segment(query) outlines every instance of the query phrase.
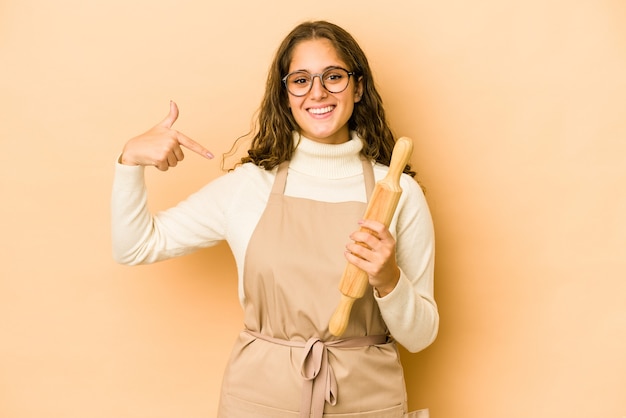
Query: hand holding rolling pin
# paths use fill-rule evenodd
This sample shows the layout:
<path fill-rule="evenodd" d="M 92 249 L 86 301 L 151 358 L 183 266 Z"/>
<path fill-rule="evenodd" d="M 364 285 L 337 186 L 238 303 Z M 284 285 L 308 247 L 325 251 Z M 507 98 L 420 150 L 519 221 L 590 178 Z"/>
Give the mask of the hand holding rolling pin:
<path fill-rule="evenodd" d="M 368 278 L 369 284 L 376 289 L 380 297 L 384 297 L 394 289 L 400 277 L 400 271 L 396 263 L 395 246 L 395 240 L 385 224 L 377 221 L 364 219 L 359 222 L 361 229 L 351 234 L 350 239 L 354 241 L 346 246 L 346 260 L 366 273 Z"/>
<path fill-rule="evenodd" d="M 395 260 L 395 241 L 388 229 L 394 214 L 402 192 L 399 182 L 402 173 L 411 156 L 413 145 L 409 138 L 402 137 L 395 143 L 387 175 L 381 180 L 377 182 L 362 220 L 360 230 L 350 235 L 355 242 L 347 246 L 346 258 L 348 262 L 339 284 L 341 299 L 329 322 L 329 331 L 336 336 L 340 336 L 346 331 L 352 307 L 356 299 L 363 297 L 369 282 L 378 292 L 380 296 L 385 296 L 393 290 L 400 277 L 400 271 Z"/>

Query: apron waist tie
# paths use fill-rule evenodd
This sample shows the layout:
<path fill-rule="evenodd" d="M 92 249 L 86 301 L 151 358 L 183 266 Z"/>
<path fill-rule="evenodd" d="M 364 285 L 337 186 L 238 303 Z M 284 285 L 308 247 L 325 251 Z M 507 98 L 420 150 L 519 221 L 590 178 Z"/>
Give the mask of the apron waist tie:
<path fill-rule="evenodd" d="M 376 345 L 386 343 L 388 339 L 386 335 L 379 335 L 349 338 L 324 342 L 316 337 L 311 338 L 305 342 L 298 342 L 276 338 L 253 331 L 245 330 L 249 335 L 265 341 L 285 346 L 304 348 L 304 354 L 301 366 L 301 373 L 304 380 L 300 413 L 301 418 L 309 418 L 312 411 L 314 418 L 319 418 L 323 417 L 324 401 L 334 406 L 337 401 L 337 382 L 333 371 L 328 360 L 328 347 L 345 348 L 352 348 Z"/>

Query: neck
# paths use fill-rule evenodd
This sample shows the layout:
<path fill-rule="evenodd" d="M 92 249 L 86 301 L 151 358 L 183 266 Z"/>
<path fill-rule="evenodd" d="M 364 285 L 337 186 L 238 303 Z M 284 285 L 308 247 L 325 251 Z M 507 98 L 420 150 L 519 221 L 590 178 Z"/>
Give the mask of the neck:
<path fill-rule="evenodd" d="M 360 159 L 360 152 L 363 146 L 362 141 L 355 133 L 351 133 L 351 137 L 349 141 L 339 144 L 330 144 L 320 143 L 294 133 L 294 141 L 296 149 L 290 163 L 290 169 L 294 170 L 303 174 L 307 175 L 332 179 L 344 178 L 362 173 L 362 167 Z"/>

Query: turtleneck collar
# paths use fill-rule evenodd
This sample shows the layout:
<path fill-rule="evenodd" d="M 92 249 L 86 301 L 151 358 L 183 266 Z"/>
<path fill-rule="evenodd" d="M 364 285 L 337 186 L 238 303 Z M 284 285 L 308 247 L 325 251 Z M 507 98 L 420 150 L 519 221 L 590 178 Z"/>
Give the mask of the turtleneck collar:
<path fill-rule="evenodd" d="M 351 139 L 345 143 L 339 144 L 326 144 L 314 141 L 298 134 L 294 132 L 294 143 L 296 148 L 289 165 L 291 170 L 307 175 L 332 179 L 338 179 L 358 175 L 362 173 L 362 164 L 360 158 L 360 152 L 363 147 L 362 141 L 355 132 L 351 132 Z"/>

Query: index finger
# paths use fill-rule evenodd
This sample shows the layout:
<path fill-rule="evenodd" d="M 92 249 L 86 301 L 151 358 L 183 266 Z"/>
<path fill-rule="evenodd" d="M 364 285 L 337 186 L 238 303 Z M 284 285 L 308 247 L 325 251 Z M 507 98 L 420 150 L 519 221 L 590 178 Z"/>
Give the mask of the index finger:
<path fill-rule="evenodd" d="M 179 143 L 186 148 L 206 158 L 211 159 L 215 156 L 208 150 L 200 144 L 183 134 L 177 131 L 177 138 Z"/>
<path fill-rule="evenodd" d="M 383 232 L 386 228 L 386 226 L 381 222 L 371 219 L 361 219 L 358 223 L 360 226 L 371 230 L 377 232 Z"/>

